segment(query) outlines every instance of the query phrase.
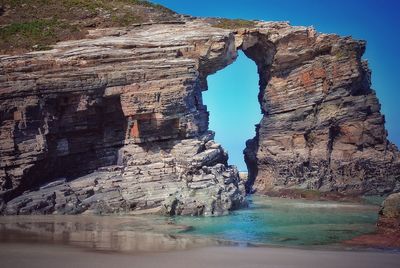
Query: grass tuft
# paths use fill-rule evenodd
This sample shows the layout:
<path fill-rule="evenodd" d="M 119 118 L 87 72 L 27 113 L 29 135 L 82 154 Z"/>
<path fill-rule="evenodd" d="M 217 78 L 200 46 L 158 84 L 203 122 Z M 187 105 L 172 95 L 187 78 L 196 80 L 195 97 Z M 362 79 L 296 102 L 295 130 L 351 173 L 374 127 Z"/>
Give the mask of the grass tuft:
<path fill-rule="evenodd" d="M 255 22 L 250 20 L 236 19 L 219 19 L 217 23 L 213 25 L 214 27 L 228 29 L 246 28 L 250 28 L 255 27 Z"/>

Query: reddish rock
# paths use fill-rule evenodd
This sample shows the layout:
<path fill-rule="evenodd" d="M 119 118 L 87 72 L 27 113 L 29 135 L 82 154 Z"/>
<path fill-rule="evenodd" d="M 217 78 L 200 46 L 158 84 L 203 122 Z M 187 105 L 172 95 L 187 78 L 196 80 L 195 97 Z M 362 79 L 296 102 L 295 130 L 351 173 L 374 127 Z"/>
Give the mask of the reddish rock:
<path fill-rule="evenodd" d="M 208 130 L 208 111 L 202 101 L 202 91 L 207 89 L 206 77 L 233 62 L 239 49 L 256 62 L 260 78 L 260 102 L 263 118 L 257 128 L 257 136 L 246 143 L 245 158 L 249 168 L 248 187 L 262 193 L 287 188 L 313 189 L 326 192 L 332 191 L 347 194 L 391 192 L 399 188 L 400 165 L 398 151 L 387 139 L 379 103 L 370 85 L 370 72 L 361 57 L 365 49 L 365 42 L 333 35 L 319 34 L 312 28 L 291 26 L 287 23 L 256 22 L 253 28 L 228 30 L 212 27 L 213 20 L 187 18 L 180 22 L 138 25 L 134 27 L 97 29 L 90 31 L 88 39 L 60 42 L 50 50 L 12 56 L 0 55 L 0 198 L 4 211 L 10 214 L 27 213 L 79 213 L 88 209 L 104 212 L 118 212 L 159 207 L 168 213 L 220 215 L 245 204 L 243 185 L 235 168 L 226 166 L 227 155 L 221 146 L 212 141 L 212 135 Z M 66 177 L 65 184 L 50 187 L 54 192 L 39 187 Z"/>
<path fill-rule="evenodd" d="M 237 57 L 233 32 L 213 27 L 203 22 L 190 20 L 186 23 L 165 23 L 144 25 L 130 28 L 93 29 L 88 39 L 58 43 L 52 50 L 13 56 L 2 55 L 0 69 L 0 208 L 5 214 L 56 213 L 76 214 L 88 210 L 97 213 L 108 213 L 157 208 L 169 214 L 220 215 L 246 205 L 244 187 L 235 168 L 226 166 L 227 155 L 221 146 L 212 141 L 213 133 L 208 131 L 208 112 L 202 102 L 201 91 L 205 89 L 205 77 L 229 64 Z M 62 181 L 55 185 L 51 181 Z"/>
<path fill-rule="evenodd" d="M 373 247 L 394 248 L 400 248 L 400 193 L 396 193 L 388 196 L 383 203 L 379 214 L 379 219 L 377 223 L 377 229 L 376 233 L 359 236 L 351 240 L 345 242 L 345 244 L 352 245 Z"/>
<path fill-rule="evenodd" d="M 289 31 L 283 24 L 276 28 L 277 34 L 261 38 L 263 29 L 253 34 L 259 36 L 259 42 L 243 51 L 257 63 L 260 76 L 260 93 L 259 97 L 262 109 L 263 117 L 256 130 L 257 136 L 248 142 L 244 152 L 249 171 L 248 190 L 263 193 L 279 192 L 283 189 L 309 189 L 324 192 L 337 192 L 348 195 L 388 193 L 400 190 L 400 156 L 396 147 L 387 140 L 387 133 L 384 127 L 384 117 L 380 112 L 380 105 L 373 89 L 370 88 L 370 72 L 365 61 L 361 58 L 365 49 L 365 42 L 332 35 L 319 34 L 310 28 L 293 28 Z M 271 53 L 272 57 L 259 57 Z"/>

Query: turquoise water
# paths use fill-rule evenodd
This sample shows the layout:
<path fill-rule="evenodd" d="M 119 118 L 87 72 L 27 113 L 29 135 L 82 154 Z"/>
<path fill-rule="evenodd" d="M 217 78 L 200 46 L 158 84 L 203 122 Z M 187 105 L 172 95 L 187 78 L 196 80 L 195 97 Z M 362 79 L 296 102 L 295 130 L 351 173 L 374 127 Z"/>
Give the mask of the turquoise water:
<path fill-rule="evenodd" d="M 255 196 L 250 199 L 249 208 L 236 211 L 230 215 L 221 217 L 176 217 L 172 220 L 177 224 L 189 225 L 193 227 L 179 233 L 214 237 L 220 239 L 254 243 L 259 243 L 289 246 L 303 246 L 335 244 L 362 234 L 374 232 L 377 216 L 378 206 L 353 203 L 344 203 L 323 201 L 322 202 L 271 198 Z"/>

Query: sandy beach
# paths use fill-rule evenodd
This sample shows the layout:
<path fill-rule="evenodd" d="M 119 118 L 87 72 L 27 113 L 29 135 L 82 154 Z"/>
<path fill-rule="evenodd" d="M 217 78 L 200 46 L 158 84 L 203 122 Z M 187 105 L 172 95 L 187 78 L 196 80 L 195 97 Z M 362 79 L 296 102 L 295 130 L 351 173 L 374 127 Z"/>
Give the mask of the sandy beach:
<path fill-rule="evenodd" d="M 55 267 L 59 268 L 70 267 L 94 267 L 98 268 L 107 267 L 138 267 L 142 268 L 151 267 L 175 268 L 226 267 L 243 267 L 250 268 L 263 267 L 286 268 L 291 267 L 302 268 L 317 267 L 336 268 L 340 267 L 363 268 L 374 268 L 378 267 L 387 268 L 397 268 L 400 264 L 400 253 L 340 251 L 308 250 L 285 248 L 252 248 L 230 247 L 208 247 L 179 251 L 156 253 L 127 254 L 93 251 L 89 251 L 82 248 L 41 244 L 37 245 L 17 243 L 0 243 L 0 259 L 1 267 L 8 268 L 8 267 L 17 268 L 24 267 L 37 268 Z"/>

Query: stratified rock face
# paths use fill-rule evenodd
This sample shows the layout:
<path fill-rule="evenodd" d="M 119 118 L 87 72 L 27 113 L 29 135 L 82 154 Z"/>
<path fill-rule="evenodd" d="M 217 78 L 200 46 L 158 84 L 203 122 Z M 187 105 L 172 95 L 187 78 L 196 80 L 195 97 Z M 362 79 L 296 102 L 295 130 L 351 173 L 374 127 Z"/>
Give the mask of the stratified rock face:
<path fill-rule="evenodd" d="M 244 154 L 250 173 L 250 189 L 260 192 L 278 191 L 283 188 L 295 188 L 316 189 L 322 191 L 336 191 L 347 194 L 374 193 L 390 192 L 400 188 L 400 160 L 397 148 L 387 140 L 387 135 L 384 125 L 384 117 L 380 113 L 380 105 L 374 92 L 370 87 L 370 72 L 365 61 L 361 59 L 366 43 L 333 35 L 317 34 L 313 29 L 300 27 L 290 28 L 284 25 L 277 26 L 273 29 L 259 29 L 244 40 L 243 47 L 245 53 L 257 62 L 260 75 L 260 100 L 263 117 L 257 128 L 257 137 L 248 141 Z"/>
<path fill-rule="evenodd" d="M 208 112 L 202 102 L 201 90 L 207 90 L 206 77 L 233 62 L 237 55 L 237 49 L 241 49 L 257 63 L 260 76 L 260 102 L 264 117 L 257 129 L 257 136 L 248 143 L 245 156 L 250 172 L 249 187 L 264 192 L 281 187 L 298 187 L 349 192 L 391 191 L 399 179 L 399 157 L 395 147 L 388 142 L 377 99 L 370 87 L 368 70 L 361 58 L 365 43 L 332 35 L 317 34 L 312 28 L 293 27 L 285 23 L 258 23 L 254 29 L 226 30 L 212 27 L 209 20 L 196 19 L 181 23 L 157 24 L 126 28 L 97 29 L 90 33 L 89 39 L 63 42 L 56 45 L 53 50 L 14 56 L 0 56 L 0 188 L 3 213 L 10 214 L 49 213 L 79 213 L 90 209 L 100 213 L 119 212 L 155 208 L 169 214 L 220 215 L 245 204 L 245 191 L 236 169 L 226 165 L 227 156 L 223 149 L 212 140 L 213 136 L 208 130 Z"/>
<path fill-rule="evenodd" d="M 88 210 L 99 214 L 106 213 L 128 213 L 133 210 L 161 208 L 164 213 L 171 215 L 222 215 L 231 210 L 245 205 L 245 192 L 244 185 L 239 181 L 237 169 L 219 163 L 226 161 L 226 155 L 220 145 L 210 140 L 213 136 L 209 134 L 197 139 L 173 140 L 166 142 L 154 142 L 148 145 L 131 144 L 123 147 L 120 152 L 122 161 L 120 166 L 107 166 L 85 176 L 69 181 L 64 179 L 48 183 L 36 191 L 31 191 L 9 201 L 4 213 L 12 215 L 17 214 L 21 215 L 39 213 L 46 214 L 50 213 L 75 214 Z"/>
<path fill-rule="evenodd" d="M 206 85 L 205 80 L 206 76 L 231 63 L 237 55 L 234 43 L 234 35 L 229 31 L 194 22 L 185 24 L 167 24 L 151 25 L 127 29 L 102 29 L 91 32 L 91 39 L 60 43 L 51 51 L 14 56 L 1 56 L 1 139 L 0 144 L 1 158 L 0 189 L 3 201 L 8 203 L 3 210 L 8 214 L 51 213 L 79 213 L 89 209 L 100 213 L 123 212 L 140 209 L 163 208 L 167 214 L 193 214 L 220 215 L 245 204 L 245 191 L 235 168 L 226 166 L 227 156 L 223 149 L 212 141 L 213 134 L 208 132 L 208 112 L 202 102 L 201 91 Z M 53 179 L 58 182 L 44 185 Z M 78 177 L 88 173 L 92 173 L 84 177 Z M 23 194 L 27 190 L 37 190 Z"/>

